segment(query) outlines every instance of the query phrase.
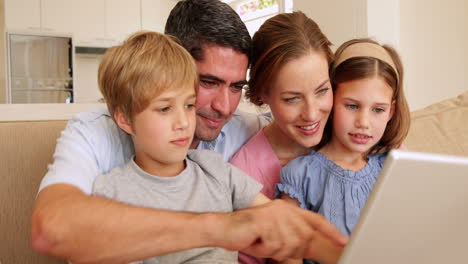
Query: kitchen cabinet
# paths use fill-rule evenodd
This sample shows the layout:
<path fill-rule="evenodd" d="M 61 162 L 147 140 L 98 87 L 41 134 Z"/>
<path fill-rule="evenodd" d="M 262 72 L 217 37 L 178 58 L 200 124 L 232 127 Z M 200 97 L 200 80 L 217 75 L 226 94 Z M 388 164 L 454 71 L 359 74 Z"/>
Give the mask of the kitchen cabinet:
<path fill-rule="evenodd" d="M 111 46 L 119 43 L 126 38 L 132 33 L 141 29 L 140 0 L 72 0 L 73 12 L 72 16 L 73 24 L 73 29 L 76 45 Z"/>
<path fill-rule="evenodd" d="M 72 0 L 41 0 L 41 27 L 42 31 L 48 32 L 65 33 L 72 34 L 72 22 L 70 17 Z"/>
<path fill-rule="evenodd" d="M 6 29 L 9 31 L 29 31 L 34 30 L 39 31 L 41 18 L 40 17 L 40 0 L 4 0 L 5 8 L 5 19 Z"/>
<path fill-rule="evenodd" d="M 71 22 L 69 17 L 71 0 L 5 0 L 5 20 L 7 31 L 22 31 L 26 32 L 31 31 L 37 33 L 56 33 L 71 34 Z"/>
<path fill-rule="evenodd" d="M 137 31 L 141 30 L 141 17 L 140 13 L 141 9 L 141 5 L 140 0 L 105 0 L 106 4 L 105 11 L 106 11 L 105 18 L 106 32 L 107 36 L 115 40 L 119 43 L 126 39 L 130 35 Z"/>
<path fill-rule="evenodd" d="M 96 42 L 99 38 L 101 42 L 104 41 L 105 33 L 105 20 L 104 16 L 105 10 L 105 0 L 72 0 L 72 29 L 75 45 L 88 45 L 91 43 Z"/>

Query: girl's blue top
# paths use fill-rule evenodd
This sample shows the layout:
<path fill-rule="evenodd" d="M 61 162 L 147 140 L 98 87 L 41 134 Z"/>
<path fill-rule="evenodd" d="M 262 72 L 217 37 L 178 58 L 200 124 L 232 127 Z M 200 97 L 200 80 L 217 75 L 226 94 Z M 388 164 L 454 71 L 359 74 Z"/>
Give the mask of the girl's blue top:
<path fill-rule="evenodd" d="M 333 224 L 345 235 L 349 236 L 358 220 L 361 212 L 370 194 L 387 156 L 387 153 L 369 156 L 367 164 L 364 168 L 356 172 L 351 170 L 344 169 L 319 152 L 313 151 L 309 155 L 296 158 L 281 170 L 281 183 L 276 186 L 276 195 L 279 196 L 280 192 L 288 195 L 298 200 L 302 208 L 321 214 Z"/>

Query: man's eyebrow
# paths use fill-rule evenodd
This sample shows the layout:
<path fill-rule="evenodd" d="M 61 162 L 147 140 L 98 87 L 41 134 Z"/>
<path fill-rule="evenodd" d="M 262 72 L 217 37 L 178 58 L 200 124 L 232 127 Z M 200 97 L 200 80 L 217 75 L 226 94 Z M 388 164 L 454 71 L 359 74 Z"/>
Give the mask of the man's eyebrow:
<path fill-rule="evenodd" d="M 224 84 L 226 83 L 226 81 L 217 77 L 217 76 L 212 75 L 208 74 L 200 74 L 199 77 L 200 81 L 202 79 L 207 79 L 218 82 Z M 248 84 L 248 81 L 246 80 L 240 80 L 242 81 L 238 81 L 231 84 L 231 86 L 244 85 Z"/>
<path fill-rule="evenodd" d="M 199 76 L 200 80 L 203 79 L 207 79 L 221 83 L 226 83 L 226 81 L 217 77 L 217 76 L 212 75 L 208 74 L 200 74 Z"/>

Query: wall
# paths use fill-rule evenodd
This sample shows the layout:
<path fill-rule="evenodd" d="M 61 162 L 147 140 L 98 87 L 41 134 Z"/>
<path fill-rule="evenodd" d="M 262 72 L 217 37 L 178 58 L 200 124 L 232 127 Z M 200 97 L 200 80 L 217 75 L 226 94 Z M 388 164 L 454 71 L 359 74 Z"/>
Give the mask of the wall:
<path fill-rule="evenodd" d="M 352 38 L 367 36 L 367 20 L 366 15 L 367 11 L 366 0 L 294 0 L 293 8 L 295 11 L 299 10 L 303 12 L 317 23 L 325 34 L 332 42 L 334 45 L 333 49 L 335 50 L 341 43 Z"/>
<path fill-rule="evenodd" d="M 468 60 L 468 13 L 468 2 L 464 0 L 412 0 L 408 1 L 390 0 L 294 0 L 294 9 L 303 11 L 318 23 L 324 32 L 336 46 L 349 39 L 359 37 L 372 37 L 379 41 L 392 45 L 400 52 L 405 69 L 405 86 L 407 98 L 412 111 L 457 95 L 468 89 L 468 78 L 465 64 Z"/>
<path fill-rule="evenodd" d="M 464 0 L 412 0 L 410 1 L 400 1 L 401 23 L 401 52 L 404 62 L 406 73 L 406 92 L 412 109 L 417 109 L 428 105 L 457 95 L 468 90 L 468 74 L 467 70 L 468 56 L 468 2 Z"/>
<path fill-rule="evenodd" d="M 7 100 L 6 77 L 6 56 L 5 27 L 4 4 L 4 0 L 0 0 L 0 104 L 2 104 L 7 103 L 8 99 Z"/>

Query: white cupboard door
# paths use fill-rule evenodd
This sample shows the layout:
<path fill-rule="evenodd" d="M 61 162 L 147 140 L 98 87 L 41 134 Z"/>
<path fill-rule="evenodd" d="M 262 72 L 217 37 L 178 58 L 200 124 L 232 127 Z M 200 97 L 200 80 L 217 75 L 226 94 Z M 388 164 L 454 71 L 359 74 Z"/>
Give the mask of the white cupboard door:
<path fill-rule="evenodd" d="M 142 13 L 141 11 L 142 21 L 142 29 L 156 31 L 162 33 L 164 32 L 165 24 L 170 12 L 177 2 L 178 1 L 172 0 L 159 1 L 157 0 L 141 0 L 142 8 L 141 7 Z"/>
<path fill-rule="evenodd" d="M 71 15 L 72 11 L 71 7 L 72 5 L 72 0 L 41 0 L 41 9 L 42 31 L 47 32 L 63 33 L 68 34 L 72 33 L 72 19 Z"/>
<path fill-rule="evenodd" d="M 40 31 L 41 27 L 40 10 L 40 0 L 5 0 L 5 19 L 6 27 L 7 31 Z"/>
<path fill-rule="evenodd" d="M 87 45 L 96 44 L 98 38 L 106 38 L 105 25 L 105 0 L 72 0 L 72 18 L 73 32 L 75 40 L 76 45 Z M 104 45 L 108 43 L 102 43 Z"/>
<path fill-rule="evenodd" d="M 107 37 L 119 43 L 126 39 L 130 35 L 137 31 L 141 30 L 140 2 L 140 0 L 106 0 L 106 29 Z"/>

